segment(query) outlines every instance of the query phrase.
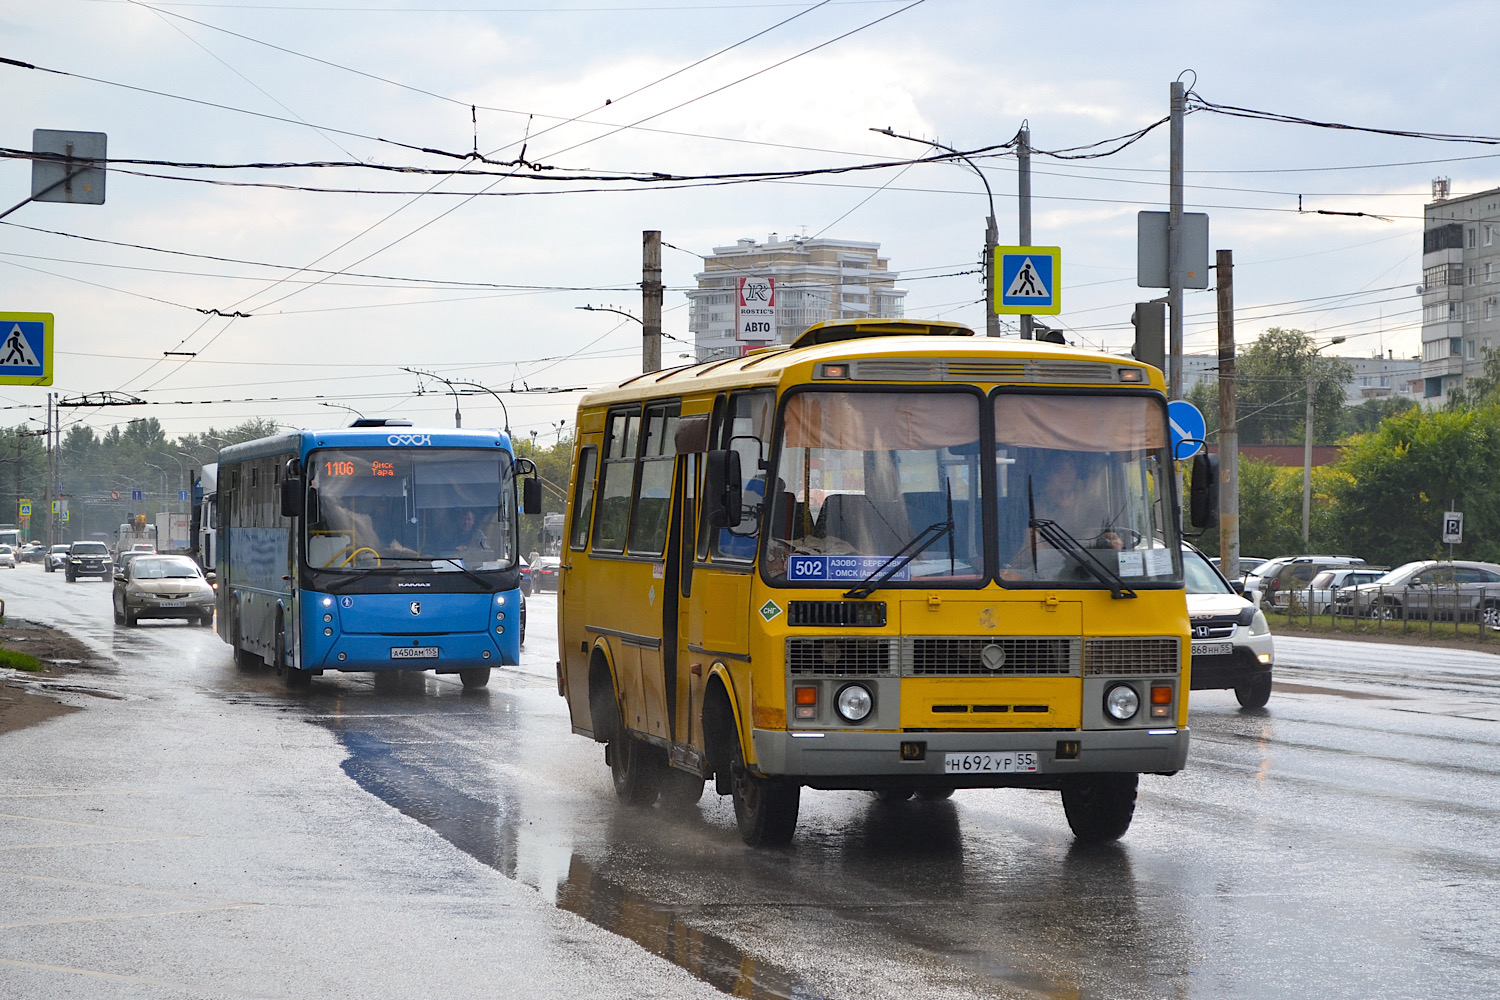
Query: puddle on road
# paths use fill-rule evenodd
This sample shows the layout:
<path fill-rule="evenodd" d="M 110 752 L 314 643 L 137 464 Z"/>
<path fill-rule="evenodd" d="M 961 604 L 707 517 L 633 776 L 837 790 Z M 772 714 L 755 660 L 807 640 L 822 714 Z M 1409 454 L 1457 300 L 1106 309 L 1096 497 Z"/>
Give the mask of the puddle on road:
<path fill-rule="evenodd" d="M 692 926 L 680 912 L 630 890 L 600 874 L 585 857 L 572 854 L 565 879 L 558 885 L 556 905 L 610 932 L 626 938 L 731 996 L 767 1000 L 789 1000 L 820 995 L 786 969 L 759 961 L 725 939 Z M 478 861 L 512 879 L 517 879 L 519 808 L 503 800 L 498 806 L 432 781 L 429 774 L 399 759 L 393 745 L 369 733 L 348 730 L 338 718 L 318 720 L 331 727 L 350 753 L 342 768 L 361 788 L 429 828 Z"/>

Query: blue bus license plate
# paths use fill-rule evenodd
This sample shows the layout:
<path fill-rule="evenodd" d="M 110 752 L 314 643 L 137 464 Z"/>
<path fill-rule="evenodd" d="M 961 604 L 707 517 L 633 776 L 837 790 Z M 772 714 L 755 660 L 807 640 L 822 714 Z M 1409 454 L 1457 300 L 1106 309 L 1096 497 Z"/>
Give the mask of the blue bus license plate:
<path fill-rule="evenodd" d="M 423 659 L 430 658 L 435 659 L 439 657 L 439 647 L 390 647 L 390 655 L 391 659 Z"/>

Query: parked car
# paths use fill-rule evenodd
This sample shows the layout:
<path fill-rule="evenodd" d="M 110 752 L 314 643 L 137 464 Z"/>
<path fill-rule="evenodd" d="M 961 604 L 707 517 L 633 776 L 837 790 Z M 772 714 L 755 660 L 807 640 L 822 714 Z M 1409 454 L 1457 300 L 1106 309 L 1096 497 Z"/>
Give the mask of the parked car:
<path fill-rule="evenodd" d="M 1378 617 L 1390 620 L 1439 620 L 1482 621 L 1490 629 L 1500 631 L 1500 565 L 1486 562 L 1426 560 L 1408 563 L 1392 570 L 1371 582 L 1342 589 L 1335 597 L 1335 614 L 1343 616 Z"/>
<path fill-rule="evenodd" d="M 42 562 L 46 552 L 46 546 L 40 542 L 28 542 L 21 546 L 17 559 L 22 562 Z"/>
<path fill-rule="evenodd" d="M 1241 595 L 1195 547 L 1183 545 L 1183 563 L 1187 605 L 1192 633 L 1191 656 L 1191 689 L 1232 689 L 1243 708 L 1261 708 L 1267 704 L 1271 692 L 1274 661 L 1274 642 L 1264 613 Z"/>
<path fill-rule="evenodd" d="M 1330 613 L 1335 593 L 1344 588 L 1374 581 L 1386 573 L 1387 567 L 1325 569 L 1312 578 L 1307 588 L 1299 590 L 1287 586 L 1278 590 L 1272 604 L 1277 611 L 1288 613 L 1321 615 Z"/>
<path fill-rule="evenodd" d="M 0 566 L 7 566 L 13 569 L 17 568 L 17 564 L 16 555 L 12 546 L 5 544 L 0 544 Z"/>
<path fill-rule="evenodd" d="M 1283 588 L 1305 589 L 1317 573 L 1329 568 L 1362 567 L 1366 565 L 1364 559 L 1348 556 L 1318 555 L 1281 556 L 1266 562 L 1246 576 L 1244 590 L 1245 597 L 1258 607 L 1272 607 L 1277 591 Z"/>
<path fill-rule="evenodd" d="M 47 553 L 44 563 L 44 567 L 47 572 L 52 572 L 57 569 L 65 567 L 70 547 L 68 542 L 51 546 Z"/>
<path fill-rule="evenodd" d="M 1239 561 L 1240 578 L 1243 579 L 1270 560 L 1258 557 L 1240 556 Z M 1221 561 L 1219 557 L 1210 557 L 1209 562 L 1222 573 Z"/>
<path fill-rule="evenodd" d="M 112 595 L 115 621 L 133 627 L 143 618 L 184 618 L 206 627 L 212 625 L 215 595 L 198 566 L 189 558 L 140 553 L 115 575 Z"/>
<path fill-rule="evenodd" d="M 539 556 L 531 568 L 531 584 L 534 589 L 544 591 L 550 590 L 556 591 L 558 586 L 560 558 L 553 556 Z"/>
<path fill-rule="evenodd" d="M 107 581 L 112 575 L 113 567 L 108 547 L 101 541 L 78 541 L 71 544 L 65 565 L 65 574 L 68 582 L 75 582 L 81 576 L 96 576 Z"/>

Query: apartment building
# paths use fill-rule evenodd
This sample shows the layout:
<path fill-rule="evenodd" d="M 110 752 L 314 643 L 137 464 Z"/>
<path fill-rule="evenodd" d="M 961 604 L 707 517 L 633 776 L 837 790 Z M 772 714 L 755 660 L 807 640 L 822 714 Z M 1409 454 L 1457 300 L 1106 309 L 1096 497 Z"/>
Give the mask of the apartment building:
<path fill-rule="evenodd" d="M 769 342 L 786 343 L 817 322 L 850 318 L 901 318 L 906 291 L 895 287 L 898 274 L 889 270 L 887 260 L 879 256 L 879 243 L 822 238 L 780 237 L 773 232 L 763 243 L 745 237 L 730 246 L 714 247 L 713 255 L 704 259 L 704 270 L 694 276 L 698 287 L 686 293 L 690 303 L 689 331 L 694 335 L 695 353 L 700 361 L 739 355 L 748 344 L 736 338 L 736 310 L 740 277 L 775 279 L 774 329 Z"/>

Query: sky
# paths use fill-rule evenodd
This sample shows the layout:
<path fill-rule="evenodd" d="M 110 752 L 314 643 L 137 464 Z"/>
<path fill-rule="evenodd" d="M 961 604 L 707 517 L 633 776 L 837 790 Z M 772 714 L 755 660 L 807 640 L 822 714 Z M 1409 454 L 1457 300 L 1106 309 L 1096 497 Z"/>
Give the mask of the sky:
<path fill-rule="evenodd" d="M 465 426 L 505 426 L 544 445 L 567 435 L 581 390 L 640 372 L 640 325 L 586 304 L 640 313 L 641 231 L 663 232 L 665 365 L 692 351 L 684 292 L 712 248 L 777 232 L 877 242 L 907 294 L 906 315 L 985 325 L 978 261 L 989 207 L 977 168 L 992 188 L 1001 244 L 1017 242 L 1016 160 L 1003 148 L 975 163 L 908 163 L 932 148 L 872 132 L 879 127 L 968 151 L 1003 146 L 1027 123 L 1033 148 L 1033 244 L 1062 247 L 1061 327 L 1070 342 L 1122 352 L 1130 347 L 1132 303 L 1165 294 L 1136 286 L 1136 213 L 1168 207 L 1168 131 L 1164 124 L 1111 155 L 1072 160 L 1045 155 L 1132 134 L 1166 117 L 1171 82 L 1181 78 L 1201 101 L 1334 124 L 1427 133 L 1500 135 L 1481 85 L 1483 50 L 1431 46 L 1431 31 L 1482 40 L 1500 29 L 1500 5 L 1489 3 L 1128 3 L 913 0 L 564 0 L 0 0 L 0 56 L 40 68 L 0 64 L 0 148 L 28 153 L 34 128 L 107 132 L 113 162 L 104 206 L 28 203 L 0 221 L 0 311 L 55 314 L 56 391 L 66 401 L 92 392 L 126 392 L 146 405 L 65 409 L 64 421 L 98 428 L 154 416 L 172 437 L 261 417 L 289 427 L 342 426 L 354 412 L 449 427 L 456 402 L 436 376 L 493 390 L 459 397 Z M 1422 210 L 1436 177 L 1450 177 L 1455 196 L 1500 186 L 1500 147 L 1265 121 L 1200 110 L 1185 119 L 1186 210 L 1209 213 L 1211 249 L 1233 249 L 1237 341 L 1243 346 L 1274 325 L 1348 340 L 1332 354 L 1419 353 Z M 639 177 L 816 170 L 882 163 L 891 167 L 748 183 L 660 184 Z M 1208 354 L 1217 344 L 1213 290 L 1185 294 L 1186 350 Z M 0 385 L 0 423 L 40 425 L 47 389 Z M 16 154 L 0 159 L 0 211 L 27 198 L 32 165 Z M 346 165 L 221 169 L 245 163 Z M 475 149 L 502 166 L 462 158 Z"/>

